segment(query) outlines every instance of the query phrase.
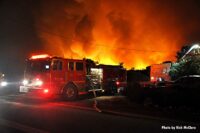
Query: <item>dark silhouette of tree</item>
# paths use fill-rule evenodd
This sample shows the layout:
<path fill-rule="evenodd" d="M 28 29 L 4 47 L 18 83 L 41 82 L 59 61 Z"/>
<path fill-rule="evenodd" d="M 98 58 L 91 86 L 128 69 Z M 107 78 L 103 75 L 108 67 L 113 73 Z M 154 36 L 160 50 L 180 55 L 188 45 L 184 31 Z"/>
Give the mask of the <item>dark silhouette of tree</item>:
<path fill-rule="evenodd" d="M 182 47 L 180 51 L 178 51 L 176 56 L 177 60 L 177 61 L 181 59 L 182 56 L 183 58 L 183 54 L 184 56 L 189 49 L 190 49 L 191 45 L 186 45 Z"/>
<path fill-rule="evenodd" d="M 186 60 L 181 60 L 178 62 L 173 64 L 170 70 L 169 75 L 170 75 L 172 80 L 174 80 L 182 76 L 191 75 L 200 75 L 200 57 L 199 55 L 195 55 L 190 57 Z"/>

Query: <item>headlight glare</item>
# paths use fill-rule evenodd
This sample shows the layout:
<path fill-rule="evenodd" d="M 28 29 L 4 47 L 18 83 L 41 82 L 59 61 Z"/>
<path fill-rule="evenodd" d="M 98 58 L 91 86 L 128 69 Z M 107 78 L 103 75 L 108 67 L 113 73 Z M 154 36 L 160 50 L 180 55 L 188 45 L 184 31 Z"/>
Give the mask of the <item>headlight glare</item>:
<path fill-rule="evenodd" d="M 28 84 L 28 80 L 23 80 L 22 84 L 23 82 L 23 85 L 27 85 Z"/>
<path fill-rule="evenodd" d="M 2 87 L 7 86 L 8 83 L 6 81 L 2 81 L 4 82 L 1 82 L 1 86 L 4 86 Z"/>

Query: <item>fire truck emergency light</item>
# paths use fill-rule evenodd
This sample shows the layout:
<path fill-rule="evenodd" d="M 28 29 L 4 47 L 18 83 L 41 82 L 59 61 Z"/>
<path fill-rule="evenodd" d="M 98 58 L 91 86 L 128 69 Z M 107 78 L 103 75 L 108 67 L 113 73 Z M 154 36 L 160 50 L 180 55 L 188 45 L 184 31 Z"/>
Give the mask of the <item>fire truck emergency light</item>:
<path fill-rule="evenodd" d="M 40 86 L 44 83 L 40 80 L 38 79 L 37 79 L 36 80 L 35 85 Z"/>
<path fill-rule="evenodd" d="M 156 79 L 152 76 L 151 79 L 152 80 Z"/>
<path fill-rule="evenodd" d="M 35 55 L 31 56 L 31 59 L 39 59 L 51 57 L 47 54 L 42 54 L 40 55 Z"/>

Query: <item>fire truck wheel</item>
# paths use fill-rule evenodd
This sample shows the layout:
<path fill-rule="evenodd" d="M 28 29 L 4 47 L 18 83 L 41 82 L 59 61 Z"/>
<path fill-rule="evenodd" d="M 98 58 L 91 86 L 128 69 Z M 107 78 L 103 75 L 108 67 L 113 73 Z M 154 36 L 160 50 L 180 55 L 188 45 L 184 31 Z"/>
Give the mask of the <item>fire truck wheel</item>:
<path fill-rule="evenodd" d="M 77 98 L 78 94 L 77 87 L 76 89 L 75 85 L 71 84 L 68 84 L 64 89 L 63 94 L 64 92 L 64 97 L 68 100 L 75 100 Z"/>

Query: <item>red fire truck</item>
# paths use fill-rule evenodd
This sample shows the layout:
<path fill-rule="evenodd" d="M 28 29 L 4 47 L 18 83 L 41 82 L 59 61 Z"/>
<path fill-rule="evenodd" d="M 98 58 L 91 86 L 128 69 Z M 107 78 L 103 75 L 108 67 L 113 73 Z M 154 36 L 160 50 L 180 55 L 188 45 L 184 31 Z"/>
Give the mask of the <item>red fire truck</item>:
<path fill-rule="evenodd" d="M 28 59 L 27 58 L 26 65 L 24 76 L 23 85 L 20 86 L 20 92 L 35 92 L 42 95 L 49 96 L 57 95 L 57 94 L 67 98 L 67 99 L 72 100 L 76 99 L 79 94 L 86 93 L 92 91 L 98 91 L 103 92 L 107 90 L 110 86 L 106 86 L 107 88 L 103 85 L 106 77 L 102 74 L 104 74 L 104 70 L 101 66 L 95 65 L 97 64 L 93 61 L 89 59 L 81 59 L 83 60 L 75 59 L 69 59 L 46 55 L 48 54 L 44 54 L 42 55 L 35 55 Z M 121 83 L 117 79 L 115 84 L 119 85 Z"/>

